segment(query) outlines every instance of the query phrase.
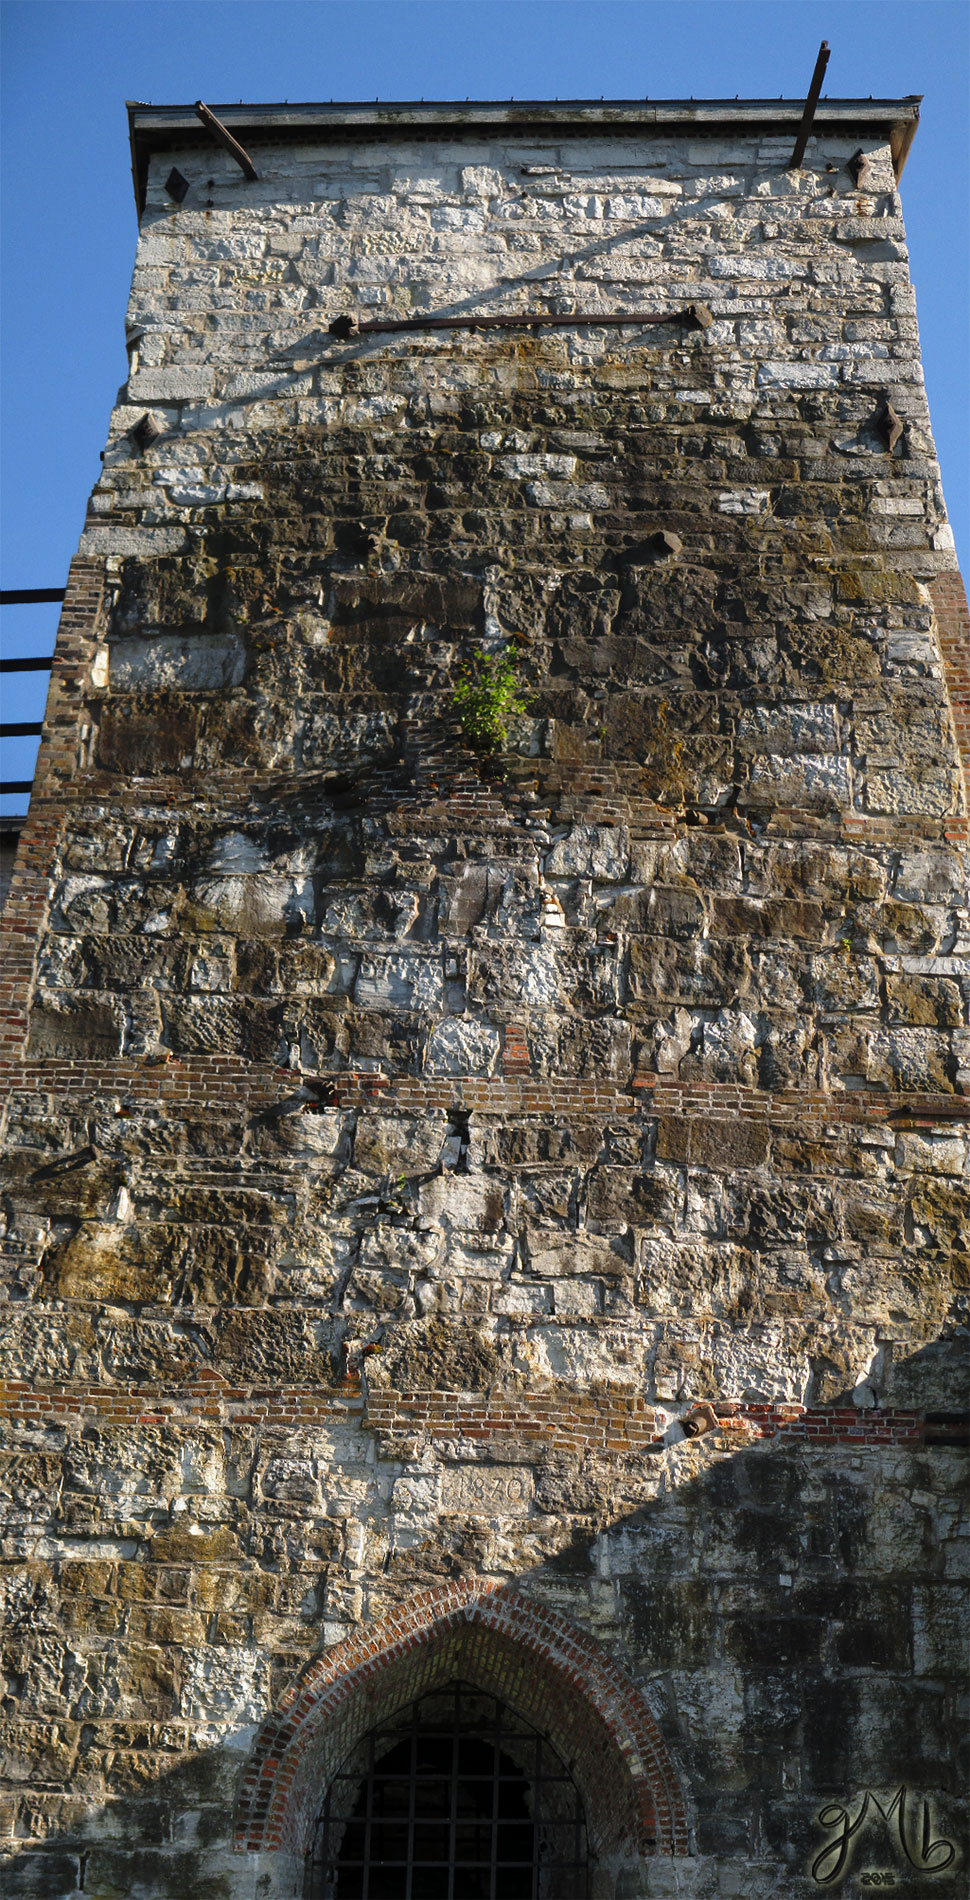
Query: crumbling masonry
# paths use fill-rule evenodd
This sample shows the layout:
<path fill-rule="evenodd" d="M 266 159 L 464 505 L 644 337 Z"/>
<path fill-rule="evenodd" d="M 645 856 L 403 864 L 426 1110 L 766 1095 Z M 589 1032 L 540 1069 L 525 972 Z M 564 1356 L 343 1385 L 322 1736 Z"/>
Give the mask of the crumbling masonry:
<path fill-rule="evenodd" d="M 959 1719 L 968 1108 L 967 811 L 959 748 L 970 732 L 965 614 L 926 410 L 897 186 L 919 107 L 911 100 L 822 102 L 802 167 L 789 169 L 799 107 L 765 103 L 221 108 L 254 178 L 187 107 L 130 109 L 140 232 L 127 332 L 130 360 L 65 603 L 37 778 L 3 925 L 5 1565 L 2 1841 L 6 1895 L 275 1900 L 288 1896 L 531 1900 L 793 1900 L 893 1883 L 897 1900 L 965 1890 Z M 491 753 L 473 750 L 453 699 L 462 667 L 505 653 L 527 706 Z"/>

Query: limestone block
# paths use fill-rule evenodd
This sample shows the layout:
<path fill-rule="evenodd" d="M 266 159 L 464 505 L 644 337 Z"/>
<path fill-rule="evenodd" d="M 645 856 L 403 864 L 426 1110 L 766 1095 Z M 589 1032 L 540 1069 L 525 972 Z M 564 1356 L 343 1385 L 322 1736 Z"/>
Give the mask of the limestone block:
<path fill-rule="evenodd" d="M 546 475 L 552 478 L 571 479 L 576 474 L 577 460 L 575 456 L 560 454 L 537 454 L 533 453 L 499 457 L 496 466 L 505 474 L 511 477 L 541 476 Z"/>
<path fill-rule="evenodd" d="M 223 483 L 208 483 L 196 480 L 171 483 L 169 490 L 169 498 L 176 508 L 194 508 L 212 506 L 222 503 L 227 498 L 227 485 Z"/>
<path fill-rule="evenodd" d="M 501 1187 L 489 1178 L 447 1173 L 422 1184 L 419 1199 L 420 1216 L 423 1221 L 469 1233 L 491 1233 L 505 1225 L 504 1197 Z"/>
<path fill-rule="evenodd" d="M 632 1060 L 632 1034 L 630 1025 L 621 1017 L 601 1015 L 592 1025 L 569 1018 L 544 1013 L 541 1017 L 533 1016 L 529 1022 L 528 1042 L 533 1061 L 544 1072 L 555 1073 L 564 1077 L 610 1077 L 622 1082 L 630 1075 Z"/>
<path fill-rule="evenodd" d="M 871 761 L 867 765 L 865 776 L 866 800 L 869 809 L 878 812 L 921 814 L 927 818 L 943 816 L 956 810 L 960 801 L 958 783 L 954 766 L 946 755 L 919 761 L 918 767 L 887 766 Z"/>
<path fill-rule="evenodd" d="M 587 1185 L 587 1215 L 595 1230 L 614 1227 L 624 1231 L 630 1226 L 651 1227 L 665 1223 L 671 1218 L 674 1202 L 673 1184 L 662 1174 L 652 1175 L 619 1168 L 598 1168 L 589 1178 Z"/>
<path fill-rule="evenodd" d="M 612 499 L 609 489 L 602 483 L 569 484 L 555 481 L 533 481 L 526 484 L 526 499 L 536 507 L 567 510 L 601 510 L 609 507 Z"/>
<path fill-rule="evenodd" d="M 913 1027 L 874 1030 L 869 1043 L 869 1073 L 872 1080 L 895 1089 L 925 1089 L 949 1093 L 951 1089 L 949 1038 L 931 1029 Z"/>
<path fill-rule="evenodd" d="M 964 1023 L 966 1011 L 963 995 L 956 983 L 947 979 L 946 970 L 940 972 L 888 974 L 886 978 L 886 999 L 890 1019 L 908 1023 L 960 1028 Z M 953 976 L 961 975 L 960 959 L 939 959 L 939 963 L 953 962 Z"/>
<path fill-rule="evenodd" d="M 958 1586 L 934 1591 L 918 1588 L 913 1591 L 913 1618 L 914 1668 L 922 1676 L 941 1676 L 949 1680 L 962 1666 L 965 1647 L 965 1630 Z"/>
<path fill-rule="evenodd" d="M 501 1044 L 500 1032 L 490 1025 L 459 1017 L 448 1017 L 436 1026 L 428 1040 L 424 1065 L 429 1074 L 493 1075 Z"/>
<path fill-rule="evenodd" d="M 706 270 L 711 277 L 717 279 L 753 279 L 765 282 L 784 282 L 805 274 L 805 266 L 793 258 L 769 254 L 760 254 L 753 249 L 746 253 L 738 255 L 714 255 L 706 260 Z"/>
<path fill-rule="evenodd" d="M 703 1076 L 712 1080 L 753 1082 L 757 1073 L 756 1051 L 759 1039 L 756 1025 L 741 1011 L 721 1011 L 715 1019 L 703 1021 L 699 1045 L 685 1052 L 678 1066 L 678 1072 L 683 1079 Z"/>
<path fill-rule="evenodd" d="M 483 1516 L 494 1519 L 529 1514 L 535 1484 L 531 1473 L 519 1470 L 477 1470 L 473 1469 L 446 1471 L 441 1480 L 441 1509 L 447 1515 Z"/>
<path fill-rule="evenodd" d="M 392 724 L 387 714 L 379 711 L 357 713 L 349 712 L 340 717 L 321 708 L 312 706 L 305 711 L 297 709 L 294 716 L 294 738 L 287 742 L 288 749 L 283 756 L 292 757 L 292 747 L 297 734 L 304 768 L 308 770 L 320 770 L 342 764 L 355 764 L 391 752 L 393 741 Z"/>
<path fill-rule="evenodd" d="M 288 1455 L 268 1458 L 261 1471 L 259 1479 L 260 1490 L 263 1497 L 296 1503 L 314 1509 L 322 1508 L 322 1491 L 321 1478 L 317 1463 L 313 1458 Z"/>
<path fill-rule="evenodd" d="M 394 1008 L 417 1009 L 440 1012 L 444 999 L 444 982 L 440 959 L 436 956 L 415 954 L 407 956 L 362 957 L 354 990 L 355 1002 L 364 1009 L 373 1009 L 388 1005 Z"/>
<path fill-rule="evenodd" d="M 836 707 L 830 703 L 807 702 L 783 707 L 761 706 L 743 710 L 738 721 L 738 737 L 769 754 L 776 755 L 813 753 L 834 754 L 840 744 Z"/>
<path fill-rule="evenodd" d="M 778 755 L 767 753 L 752 759 L 745 796 L 747 802 L 789 805 L 816 811 L 847 808 L 851 803 L 851 782 L 849 761 L 844 757 L 821 753 Z"/>
<path fill-rule="evenodd" d="M 827 1012 L 875 1011 L 879 1007 L 880 997 L 879 991 L 880 969 L 874 959 L 854 952 L 850 939 L 845 939 L 829 952 L 811 957 L 811 969 L 816 998 L 820 1008 Z"/>
<path fill-rule="evenodd" d="M 197 930 L 229 931 L 242 936 L 287 936 L 295 926 L 306 928 L 313 919 L 314 897 L 312 881 L 308 878 L 293 878 L 264 873 L 202 879 L 193 886 L 190 901 L 192 922 Z"/>
<path fill-rule="evenodd" d="M 319 909 L 319 928 L 322 936 L 355 939 L 384 938 L 405 938 L 411 933 L 420 916 L 420 902 L 413 893 L 379 893 L 344 891 L 339 893 L 324 892 Z"/>
<path fill-rule="evenodd" d="M 628 834 L 623 827 L 573 827 L 568 836 L 554 843 L 546 857 L 545 866 L 547 876 L 573 877 L 580 876 L 605 881 L 622 881 L 627 874 L 630 848 Z"/>
<path fill-rule="evenodd" d="M 657 195 L 645 195 L 641 193 L 621 195 L 615 194 L 608 197 L 605 204 L 605 216 L 620 221 L 636 221 L 642 219 L 653 219 L 663 217 L 669 211 L 669 204 Z"/>
<path fill-rule="evenodd" d="M 470 959 L 468 983 L 469 1001 L 487 1004 L 501 1000 L 507 1004 L 556 1007 L 565 996 L 578 1003 L 594 997 L 599 1007 L 607 1007 L 614 1000 L 616 989 L 615 952 L 605 946 L 603 954 L 559 951 L 550 945 L 500 944 L 476 946 Z"/>
<path fill-rule="evenodd" d="M 182 691 L 215 691 L 239 685 L 246 674 L 246 652 L 237 637 L 196 634 L 182 638 L 162 636 L 141 640 L 124 640 L 112 642 L 109 649 L 110 687 L 115 692 L 154 691 L 172 688 Z"/>
<path fill-rule="evenodd" d="M 192 958 L 188 979 L 190 989 L 202 992 L 217 993 L 232 989 L 234 985 L 234 945 L 231 939 L 222 944 L 217 944 Z"/>
<path fill-rule="evenodd" d="M 399 1175 L 429 1172 L 438 1164 L 449 1126 L 447 1117 L 442 1110 L 415 1116 L 393 1116 L 372 1112 L 362 1112 L 359 1117 L 354 1142 L 354 1165 L 366 1173 L 389 1176 L 396 1180 Z"/>
<path fill-rule="evenodd" d="M 970 1397 L 970 1369 L 964 1336 L 953 1334 L 919 1344 L 901 1339 L 887 1345 L 884 1352 L 883 1387 L 887 1404 L 931 1410 L 946 1410 L 965 1407 Z M 939 1512 L 952 1508 L 945 1500 L 939 1500 L 936 1507 Z M 962 1516 L 962 1503 L 957 1509 Z"/>
<path fill-rule="evenodd" d="M 37 996 L 31 1008 L 28 1047 L 31 1055 L 55 1057 L 93 1057 L 117 1055 L 121 1049 L 122 1019 L 117 999 L 61 998 Z"/>
<path fill-rule="evenodd" d="M 213 389 L 213 373 L 209 367 L 190 369 L 140 370 L 130 378 L 128 385 L 128 400 L 133 403 L 196 401 L 211 394 Z"/>
<path fill-rule="evenodd" d="M 528 1229 L 528 1255 L 525 1265 L 528 1272 L 543 1280 L 575 1275 L 621 1277 L 629 1273 L 631 1268 L 629 1242 L 620 1237 L 599 1237 L 589 1234 L 560 1236 L 537 1227 Z"/>
<path fill-rule="evenodd" d="M 185 1658 L 183 1684 L 180 1701 L 181 1712 L 189 1721 L 244 1724 L 258 1721 L 266 1710 L 269 1698 L 269 1661 L 256 1650 L 243 1646 L 225 1649 L 203 1646 L 188 1652 Z"/>
<path fill-rule="evenodd" d="M 147 559 L 155 555 L 174 554 L 184 550 L 186 543 L 185 531 L 180 527 L 145 524 L 130 528 L 108 527 L 89 527 L 84 530 L 79 545 L 79 552 L 86 556 L 130 556 Z M 135 418 L 131 415 L 122 425 L 127 429 Z"/>
<path fill-rule="evenodd" d="M 894 894 L 900 901 L 913 903 L 962 901 L 970 884 L 970 868 L 957 850 L 904 844 L 900 849 L 893 885 Z"/>
<path fill-rule="evenodd" d="M 873 715 L 861 710 L 856 721 L 858 745 L 876 762 L 910 757 L 933 759 L 945 742 L 946 708 L 933 694 L 898 691 L 890 695 L 891 720 L 887 723 L 885 715 Z"/>
<path fill-rule="evenodd" d="M 906 1133 L 897 1137 L 896 1150 L 897 1165 L 902 1168 L 935 1174 L 962 1176 L 966 1167 L 968 1155 L 968 1142 L 958 1135 L 934 1134 L 927 1135 Z"/>
<path fill-rule="evenodd" d="M 756 381 L 759 388 L 772 389 L 816 389 L 820 390 L 836 388 L 840 379 L 840 370 L 836 364 L 825 362 L 807 362 L 776 360 L 764 361 L 757 370 Z"/>
<path fill-rule="evenodd" d="M 396 1479 L 391 1490 L 391 1506 L 396 1514 L 407 1514 L 421 1518 L 437 1513 L 441 1505 L 442 1491 L 442 1478 L 440 1473 L 431 1472 L 426 1474 L 415 1474 Z"/>

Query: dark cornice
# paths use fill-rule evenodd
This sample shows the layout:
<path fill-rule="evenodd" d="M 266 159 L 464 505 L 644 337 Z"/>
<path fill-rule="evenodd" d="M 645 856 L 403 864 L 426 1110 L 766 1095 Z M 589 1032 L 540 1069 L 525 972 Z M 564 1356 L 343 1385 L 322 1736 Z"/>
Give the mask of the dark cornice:
<path fill-rule="evenodd" d="M 572 134 L 608 132 L 649 139 L 677 133 L 710 136 L 727 133 L 755 136 L 795 136 L 802 116 L 803 100 L 678 100 L 332 103 L 215 105 L 212 109 L 241 145 L 258 153 L 260 142 L 349 140 L 386 144 L 403 136 L 481 136 L 489 131 L 515 133 L 560 131 Z M 918 123 L 921 95 L 899 99 L 820 99 L 812 130 L 851 138 L 877 134 L 890 144 L 897 180 L 900 176 Z M 188 145 L 198 146 L 205 136 L 194 105 L 151 105 L 127 102 L 136 203 L 143 208 L 149 159 L 157 152 L 173 153 Z"/>

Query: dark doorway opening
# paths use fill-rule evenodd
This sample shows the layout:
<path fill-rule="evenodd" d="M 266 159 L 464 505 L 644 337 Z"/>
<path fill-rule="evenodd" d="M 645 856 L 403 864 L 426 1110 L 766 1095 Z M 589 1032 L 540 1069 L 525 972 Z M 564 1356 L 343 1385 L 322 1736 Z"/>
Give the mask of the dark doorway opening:
<path fill-rule="evenodd" d="M 568 1770 L 548 1740 L 496 1698 L 462 1681 L 421 1695 L 367 1735 L 337 1773 L 328 1791 L 307 1865 L 306 1900 L 589 1900 L 589 1854 L 583 1805 Z"/>

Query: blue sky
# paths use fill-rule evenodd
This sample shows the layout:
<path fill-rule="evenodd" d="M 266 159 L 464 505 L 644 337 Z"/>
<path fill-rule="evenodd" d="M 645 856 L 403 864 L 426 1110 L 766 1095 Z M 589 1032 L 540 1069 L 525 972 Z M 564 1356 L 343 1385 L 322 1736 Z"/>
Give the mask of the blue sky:
<path fill-rule="evenodd" d="M 125 109 L 128 97 L 158 103 L 339 99 L 804 96 L 822 37 L 832 45 L 825 90 L 832 97 L 925 95 L 921 123 L 902 184 L 930 402 L 947 499 L 965 575 L 968 571 L 968 258 L 970 10 L 959 0 L 624 0 L 192 0 L 2 0 L 3 353 L 4 420 L 0 474 L 0 548 L 4 586 L 61 586 L 80 533 L 115 393 L 126 374 L 123 321 L 136 238 Z M 36 608 L 4 610 L 4 646 L 11 653 L 50 651 L 57 612 Z M 7 688 L 6 717 L 40 717 L 44 691 L 36 675 L 23 696 Z M 34 743 L 9 742 L 3 776 L 29 776 Z"/>

